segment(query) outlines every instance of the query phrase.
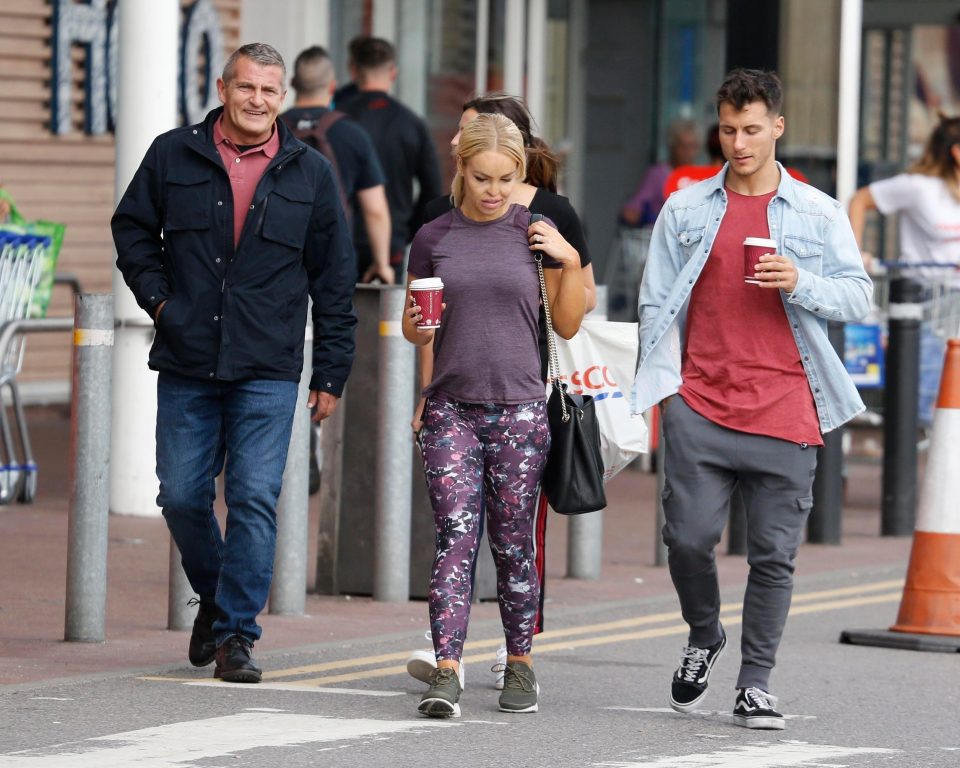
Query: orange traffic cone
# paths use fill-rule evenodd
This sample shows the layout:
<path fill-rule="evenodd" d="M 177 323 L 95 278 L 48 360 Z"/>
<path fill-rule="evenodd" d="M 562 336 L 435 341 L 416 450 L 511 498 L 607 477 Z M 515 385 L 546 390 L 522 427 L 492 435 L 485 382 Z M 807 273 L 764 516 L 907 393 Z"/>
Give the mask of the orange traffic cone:
<path fill-rule="evenodd" d="M 921 493 L 906 582 L 896 623 L 890 630 L 898 632 L 960 636 L 960 339 L 949 339 L 933 424 L 933 431 Z"/>

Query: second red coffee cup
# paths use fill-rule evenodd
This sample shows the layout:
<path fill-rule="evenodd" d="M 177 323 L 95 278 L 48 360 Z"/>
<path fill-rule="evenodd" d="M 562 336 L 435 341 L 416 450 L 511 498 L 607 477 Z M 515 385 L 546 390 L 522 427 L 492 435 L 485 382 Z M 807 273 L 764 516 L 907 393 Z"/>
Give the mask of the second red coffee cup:
<path fill-rule="evenodd" d="M 755 268 L 759 262 L 760 256 L 767 254 L 776 254 L 777 245 L 775 241 L 767 238 L 748 237 L 743 241 L 744 251 L 744 281 L 753 284 L 759 284 L 760 282 L 755 276 L 756 271 Z"/>
<path fill-rule="evenodd" d="M 421 308 L 421 319 L 417 322 L 417 326 L 423 328 L 438 328 L 441 323 L 441 319 L 443 296 L 443 281 L 435 276 L 430 278 L 422 278 L 411 281 L 410 286 L 411 296 L 415 304 Z"/>

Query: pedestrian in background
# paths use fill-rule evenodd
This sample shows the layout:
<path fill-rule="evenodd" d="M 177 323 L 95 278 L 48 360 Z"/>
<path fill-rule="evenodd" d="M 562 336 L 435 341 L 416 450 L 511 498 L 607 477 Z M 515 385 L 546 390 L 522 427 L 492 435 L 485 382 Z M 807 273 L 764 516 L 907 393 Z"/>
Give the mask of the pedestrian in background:
<path fill-rule="evenodd" d="M 339 103 L 346 101 L 355 96 L 360 92 L 357 84 L 356 52 L 359 47 L 368 36 L 363 35 L 359 35 L 352 38 L 348 43 L 347 53 L 348 53 L 347 63 L 350 80 L 334 90 L 332 106 L 336 108 Z"/>
<path fill-rule="evenodd" d="M 391 216 L 391 265 L 400 281 L 402 275 L 405 249 L 424 220 L 423 209 L 426 202 L 441 194 L 440 172 L 435 149 L 426 123 L 408 108 L 388 93 L 398 74 L 394 46 L 382 38 L 362 38 L 351 48 L 358 90 L 354 96 L 337 100 L 336 107 L 351 116 L 371 136 L 386 177 L 386 190 Z M 374 258 L 364 227 L 354 224 L 355 242 L 361 274 L 365 273 Z M 415 195 L 415 183 L 419 188 Z"/>
<path fill-rule="evenodd" d="M 667 131 L 668 160 L 653 165 L 648 168 L 636 190 L 621 208 L 620 217 L 623 223 L 629 226 L 638 227 L 651 226 L 656 219 L 665 201 L 664 188 L 667 178 L 674 169 L 694 163 L 700 151 L 701 145 L 698 126 L 691 120 L 680 119 L 671 123 Z"/>
<path fill-rule="evenodd" d="M 497 569 L 497 589 L 508 654 L 499 708 L 507 712 L 535 712 L 538 708 L 538 687 L 531 660 L 532 639 L 539 606 L 539 582 L 533 562 L 533 511 L 550 441 L 538 348 L 539 281 L 534 254 L 542 255 L 546 288 L 555 330 L 566 339 L 575 334 L 583 317 L 585 296 L 577 252 L 558 246 L 558 232 L 544 220 L 531 224 L 530 210 L 510 202 L 513 187 L 525 176 L 526 157 L 521 133 L 510 120 L 500 115 L 479 115 L 463 129 L 457 152 L 457 173 L 453 185 L 455 209 L 426 224 L 417 234 L 411 250 L 409 278 L 439 277 L 443 280 L 445 308 L 439 330 L 418 329 L 421 310 L 410 297 L 402 319 L 405 338 L 418 345 L 434 344 L 433 375 L 423 393 L 427 400 L 419 439 L 436 526 L 436 550 L 428 601 L 437 665 L 418 711 L 432 717 L 458 716 L 461 687 L 457 673 L 466 637 L 482 513 L 486 513 L 488 536 Z"/>
<path fill-rule="evenodd" d="M 749 575 L 742 608 L 741 657 L 733 714 L 736 723 L 749 728 L 782 729 L 785 722 L 768 684 L 790 605 L 795 558 L 811 507 L 816 455 L 823 433 L 839 427 L 865 407 L 826 334 L 826 321 L 855 321 L 869 311 L 872 285 L 864 270 L 854 234 L 839 202 L 792 178 L 775 159 L 776 144 L 784 130 L 782 84 L 773 72 L 733 70 L 716 95 L 722 148 L 728 164 L 714 177 L 678 191 L 667 200 L 654 228 L 639 298 L 641 356 L 633 390 L 633 412 L 640 413 L 659 402 L 665 441 L 665 482 L 662 495 L 669 569 L 690 634 L 671 684 L 670 707 L 679 712 L 691 712 L 706 695 L 709 676 L 725 646 L 714 552 L 725 525 L 731 490 L 738 486 L 746 508 Z M 745 237 L 773 239 L 776 251 L 745 260 Z"/>
<path fill-rule="evenodd" d="M 532 119 L 523 100 L 500 92 L 473 98 L 464 104 L 457 132 L 451 141 L 451 150 L 455 157 L 463 128 L 480 114 L 501 114 L 511 120 L 521 132 L 526 156 L 526 174 L 524 179 L 513 185 L 509 202 L 525 206 L 532 213 L 542 214 L 557 227 L 556 246 L 575 251 L 580 262 L 585 291 L 585 312 L 591 312 L 597 304 L 596 287 L 589 252 L 580 219 L 566 197 L 556 194 L 559 174 L 559 161 L 547 143 L 532 133 Z M 547 515 L 547 499 L 541 494 L 537 500 L 534 512 L 535 565 L 540 583 L 540 602 L 535 627 L 536 635 L 543 631 L 543 607 L 545 596 L 545 551 Z M 433 651 L 415 650 L 407 660 L 407 671 L 418 680 L 428 682 L 436 663 Z M 422 389 L 428 387 L 432 378 L 433 362 L 432 346 L 421 346 L 419 365 Z M 445 195 L 430 201 L 426 207 L 426 220 L 431 221 L 454 208 L 452 196 Z M 495 688 L 502 689 L 507 655 L 506 645 L 501 645 L 496 652 L 496 662 L 493 667 Z M 545 382 L 547 375 L 547 348 L 545 319 L 541 310 L 539 322 L 539 345 L 541 357 L 541 373 Z M 415 433 L 420 430 L 425 398 L 420 398 L 411 424 Z M 466 677 L 461 664 L 461 684 Z"/>
<path fill-rule="evenodd" d="M 154 139 L 111 219 L 118 266 L 140 307 L 152 317 L 157 328 L 148 365 L 157 372 L 157 472 L 160 482 L 159 505 L 182 558 L 183 568 L 200 603 L 189 645 L 189 662 L 202 667 L 216 660 L 215 676 L 230 682 L 259 683 L 262 673 L 251 652 L 262 631 L 256 620 L 267 599 L 272 576 L 276 535 L 276 511 L 301 375 L 308 294 L 313 300 L 313 370 L 308 403 L 317 422 L 332 414 L 352 366 L 356 319 L 351 302 L 357 275 L 343 213 L 329 164 L 291 135 L 277 117 L 284 98 L 285 66 L 280 54 L 269 45 L 254 42 L 231 54 L 216 85 L 223 106 L 210 112 L 202 123 L 172 130 Z M 226 533 L 222 534 L 214 514 L 215 478 L 225 469 Z"/>
<path fill-rule="evenodd" d="M 908 263 L 936 263 L 957 268 L 960 264 L 960 117 L 948 117 L 941 114 L 939 122 L 929 137 L 921 159 L 906 172 L 859 188 L 849 203 L 850 218 L 857 241 L 861 246 L 868 210 L 879 210 L 883 215 L 900 214 L 899 260 Z M 947 284 L 954 289 L 960 289 L 960 271 L 934 267 L 922 267 L 915 270 L 916 275 L 929 285 Z M 862 252 L 868 269 L 873 259 L 873 254 Z"/>
<path fill-rule="evenodd" d="M 937 125 L 929 136 L 921 159 L 906 172 L 861 187 L 851 199 L 849 206 L 850 218 L 858 242 L 862 246 L 868 210 L 877 210 L 884 215 L 899 214 L 899 252 L 895 258 L 907 268 L 899 271 L 921 284 L 926 310 L 921 328 L 920 351 L 920 394 L 918 406 L 920 423 L 929 426 L 933 422 L 934 408 L 944 363 L 945 338 L 956 332 L 956 324 L 946 328 L 944 319 L 960 316 L 960 117 L 947 117 L 941 113 Z M 865 267 L 871 272 L 875 263 L 873 253 L 862 251 Z"/>
<path fill-rule="evenodd" d="M 328 145 L 333 157 L 328 159 L 334 165 L 335 177 L 341 187 L 351 219 L 362 219 L 373 262 L 361 273 L 360 282 L 367 283 L 377 280 L 385 284 L 394 284 L 394 271 L 390 264 L 390 240 L 391 230 L 390 213 L 385 190 L 385 177 L 369 135 L 345 114 L 329 107 L 336 84 L 334 67 L 327 51 L 320 46 L 312 46 L 299 54 L 295 62 L 292 82 L 295 92 L 295 105 L 280 117 L 301 139 L 312 146 L 311 137 L 316 136 L 319 143 Z"/>

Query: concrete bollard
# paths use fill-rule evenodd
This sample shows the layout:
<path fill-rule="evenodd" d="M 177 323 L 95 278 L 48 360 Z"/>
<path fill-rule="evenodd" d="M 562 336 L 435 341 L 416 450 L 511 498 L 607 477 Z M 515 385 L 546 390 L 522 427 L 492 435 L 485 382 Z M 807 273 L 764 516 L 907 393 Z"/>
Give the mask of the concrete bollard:
<path fill-rule="evenodd" d="M 602 557 L 603 510 L 594 512 L 568 516 L 567 578 L 595 580 L 600 578 Z"/>
<path fill-rule="evenodd" d="M 304 362 L 287 459 L 277 511 L 277 537 L 273 579 L 271 587 L 269 609 L 269 614 L 304 614 L 306 603 L 308 543 L 309 486 L 311 412 L 306 406 L 312 372 L 312 351 L 313 343 L 312 322 L 308 322 L 304 348 Z"/>
<path fill-rule="evenodd" d="M 69 517 L 65 622 L 65 641 L 102 642 L 105 638 L 109 496 L 109 471 L 111 420 L 112 352 L 114 333 L 113 294 L 81 294 L 76 298 L 74 326 L 71 450 L 71 496 Z"/>
<path fill-rule="evenodd" d="M 405 289 L 387 287 L 380 292 L 377 442 L 373 598 L 378 601 L 405 602 L 409 599 L 410 577 L 412 462 L 409 424 L 414 393 L 416 360 L 414 347 L 403 338 L 401 327 L 401 318 L 406 295 Z"/>
<path fill-rule="evenodd" d="M 192 629 L 198 606 L 189 604 L 194 594 L 182 566 L 180 553 L 174 540 L 170 536 L 169 549 L 168 617 L 167 629 L 175 631 Z"/>

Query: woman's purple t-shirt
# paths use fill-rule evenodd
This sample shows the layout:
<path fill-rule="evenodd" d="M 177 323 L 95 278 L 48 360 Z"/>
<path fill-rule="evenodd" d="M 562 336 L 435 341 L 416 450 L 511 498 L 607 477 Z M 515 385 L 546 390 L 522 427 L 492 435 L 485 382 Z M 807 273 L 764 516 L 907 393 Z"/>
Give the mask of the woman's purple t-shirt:
<path fill-rule="evenodd" d="M 515 204 L 499 219 L 486 222 L 471 221 L 457 208 L 427 223 L 417 232 L 411 247 L 408 270 L 410 278 L 437 277 L 443 280 L 445 309 L 434 340 L 433 380 L 423 391 L 423 397 L 439 394 L 467 403 L 517 404 L 545 399 L 545 384 L 540 375 L 540 355 L 538 345 L 538 319 L 540 308 L 540 288 L 534 255 L 529 246 L 527 232 L 531 211 Z M 544 268 L 560 268 L 560 263 L 544 255 Z"/>

